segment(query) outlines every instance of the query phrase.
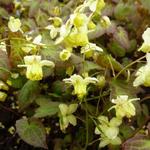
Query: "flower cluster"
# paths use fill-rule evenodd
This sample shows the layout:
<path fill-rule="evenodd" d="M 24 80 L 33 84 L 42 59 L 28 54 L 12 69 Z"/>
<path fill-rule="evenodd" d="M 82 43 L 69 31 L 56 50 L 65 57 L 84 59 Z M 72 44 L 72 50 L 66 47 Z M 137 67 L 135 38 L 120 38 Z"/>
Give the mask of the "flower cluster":
<path fill-rule="evenodd" d="M 60 45 L 61 50 L 59 54 L 59 57 L 63 62 L 69 60 L 69 59 L 77 48 L 80 56 L 82 56 L 83 63 L 87 60 L 85 59 L 91 60 L 95 53 L 102 53 L 103 49 L 94 43 L 90 42 L 89 33 L 96 30 L 97 25 L 101 26 L 102 28 L 107 29 L 111 24 L 109 17 L 103 16 L 101 12 L 105 5 L 104 0 L 85 0 L 82 4 L 78 6 L 68 18 L 62 19 L 57 16 L 50 17 L 48 20 L 50 21 L 50 25 L 46 26 L 44 29 L 49 30 L 48 37 L 50 33 L 51 40 L 54 40 L 55 45 Z M 95 77 L 95 73 L 87 72 L 92 76 L 83 76 L 86 72 L 83 64 L 84 71 L 82 73 L 73 65 L 67 64 L 66 74 L 70 77 L 65 77 L 61 80 L 65 83 L 73 87 L 72 96 L 73 94 L 77 98 L 77 102 L 73 104 L 58 103 L 57 108 L 57 117 L 59 117 L 59 122 L 60 128 L 64 133 L 70 124 L 76 127 L 77 123 L 77 119 L 74 114 L 78 108 L 79 104 L 86 103 L 86 97 L 89 93 L 89 84 L 93 84 L 97 86 L 98 90 L 103 87 L 107 84 L 105 76 L 100 73 L 96 73 L 97 78 Z M 46 48 L 46 41 L 42 38 L 43 34 L 38 32 L 38 35 L 33 38 L 30 36 L 31 32 L 23 33 L 21 20 L 17 18 L 9 17 L 8 27 L 11 32 L 18 32 L 20 31 L 23 35 L 23 41 L 25 41 L 21 49 L 23 53 L 24 64 L 16 65 L 20 68 L 25 67 L 26 69 L 25 73 L 27 79 L 34 81 L 38 80 L 42 80 L 44 77 L 43 67 L 46 66 L 51 69 L 55 67 L 54 61 L 46 60 L 42 60 L 42 56 L 44 58 L 40 50 Z M 116 95 L 116 98 L 112 99 L 113 106 L 109 110 L 115 109 L 115 117 L 110 116 L 110 119 L 106 116 L 101 115 L 97 117 L 96 123 L 95 134 L 100 135 L 100 142 L 99 147 L 103 147 L 109 144 L 116 145 L 121 144 L 121 139 L 119 136 L 119 127 L 122 123 L 124 117 L 129 119 L 136 115 L 136 109 L 134 105 L 133 101 L 139 100 L 139 98 L 131 98 L 127 95 Z M 144 41 L 142 45 L 138 50 L 147 53 L 146 56 L 147 64 L 143 66 L 139 69 L 135 75 L 136 77 L 135 81 L 133 82 L 133 86 L 137 87 L 138 85 L 150 86 L 150 28 L 147 28 L 142 37 Z M 0 81 L 0 101 L 5 101 L 7 94 L 4 92 L 8 90 L 8 86 L 2 81 Z M 1 41 L 0 46 L 3 51 L 6 51 L 6 44 Z M 79 74 L 73 74 L 73 72 L 77 72 L 78 70 Z M 110 61 L 111 68 L 114 68 Z"/>
<path fill-rule="evenodd" d="M 85 0 L 83 4 L 78 6 L 74 11 L 73 14 L 70 15 L 68 20 L 64 23 L 63 22 L 60 17 L 55 17 L 48 19 L 52 21 L 51 25 L 50 25 L 45 28 L 50 30 L 50 35 L 52 39 L 56 39 L 55 43 L 58 44 L 62 43 L 64 48 L 60 54 L 60 59 L 63 61 L 65 61 L 69 59 L 71 55 L 72 51 L 72 49 L 80 46 L 81 48 L 81 54 L 86 53 L 84 54 L 88 57 L 91 57 L 93 54 L 94 50 L 102 52 L 103 50 L 95 44 L 89 42 L 88 33 L 96 29 L 96 25 L 93 21 L 93 17 L 96 15 L 99 15 L 101 19 L 99 22 L 102 27 L 107 27 L 111 25 L 109 18 L 106 16 L 102 16 L 101 14 L 101 10 L 104 8 L 105 4 L 104 0 Z M 90 15 L 89 13 L 86 13 L 87 7 L 90 11 Z"/>

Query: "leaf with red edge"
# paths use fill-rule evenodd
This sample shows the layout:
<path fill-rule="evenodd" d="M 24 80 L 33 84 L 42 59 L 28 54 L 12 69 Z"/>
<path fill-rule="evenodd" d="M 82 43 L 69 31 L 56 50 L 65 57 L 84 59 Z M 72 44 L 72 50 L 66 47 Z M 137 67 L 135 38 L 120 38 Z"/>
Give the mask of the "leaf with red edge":
<path fill-rule="evenodd" d="M 28 120 L 27 118 L 23 119 L 25 118 L 18 120 L 17 120 L 16 124 L 16 128 L 17 132 L 21 138 L 23 140 L 27 143 L 33 146 L 38 147 L 39 147 L 47 149 L 46 140 L 46 132 L 43 125 L 42 124 L 39 120 L 34 120 L 36 119 Z"/>
<path fill-rule="evenodd" d="M 8 60 L 7 52 L 3 51 L 0 49 L 0 78 L 6 80 L 8 76 L 10 69 L 9 58 Z"/>
<path fill-rule="evenodd" d="M 135 135 L 133 138 L 128 139 L 122 146 L 122 150 L 150 150 L 150 138 L 148 136 L 140 134 Z"/>

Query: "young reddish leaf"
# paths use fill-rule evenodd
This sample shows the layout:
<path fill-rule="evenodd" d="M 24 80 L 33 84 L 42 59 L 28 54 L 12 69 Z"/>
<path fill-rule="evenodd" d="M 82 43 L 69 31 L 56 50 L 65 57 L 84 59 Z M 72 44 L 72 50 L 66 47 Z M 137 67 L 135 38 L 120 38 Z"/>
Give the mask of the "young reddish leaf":
<path fill-rule="evenodd" d="M 10 69 L 9 58 L 8 60 L 7 54 L 4 50 L 3 52 L 0 48 L 0 78 L 5 79 L 7 79 L 7 77 L 9 73 L 8 73 Z"/>
<path fill-rule="evenodd" d="M 31 145 L 37 147 L 39 147 L 47 149 L 46 140 L 46 132 L 44 128 L 44 127 L 39 120 L 34 120 L 36 119 L 28 120 L 27 118 L 25 119 L 21 119 L 16 121 L 16 130 L 19 135 L 20 136 L 22 140 Z"/>
<path fill-rule="evenodd" d="M 139 134 L 137 135 L 136 135 L 132 138 L 128 139 L 122 146 L 122 150 L 150 150 L 150 138 L 145 135 Z"/>
<path fill-rule="evenodd" d="M 118 71 L 120 71 L 124 68 L 117 60 L 110 55 L 106 54 L 102 53 L 104 54 L 99 54 L 96 56 L 95 56 L 94 60 L 95 58 L 96 63 L 102 67 L 110 69 L 112 69 L 113 67 L 114 71 L 120 72 Z M 125 76 L 127 76 L 127 72 L 125 71 L 124 71 L 121 73 Z"/>
<path fill-rule="evenodd" d="M 14 36 L 11 32 L 10 36 L 11 40 L 10 41 L 10 52 L 9 56 L 12 66 L 16 67 L 17 65 L 23 62 L 23 58 L 25 54 L 23 50 L 22 49 L 23 45 L 24 47 L 27 42 L 26 43 L 25 39 L 20 38 L 22 37 L 16 37 L 16 35 Z M 17 35 L 19 36 L 19 34 Z"/>
<path fill-rule="evenodd" d="M 130 47 L 130 43 L 127 31 L 122 27 L 117 27 L 117 32 L 114 33 L 114 38 L 120 45 L 122 47 L 126 49 L 129 49 Z"/>

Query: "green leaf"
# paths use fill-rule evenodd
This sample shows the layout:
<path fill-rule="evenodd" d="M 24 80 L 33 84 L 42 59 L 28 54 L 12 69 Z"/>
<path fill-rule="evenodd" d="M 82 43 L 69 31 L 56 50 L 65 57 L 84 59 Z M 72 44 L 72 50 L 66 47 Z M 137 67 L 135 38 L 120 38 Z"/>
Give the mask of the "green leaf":
<path fill-rule="evenodd" d="M 110 69 L 112 69 L 113 67 L 114 71 L 120 72 L 118 71 L 120 71 L 124 68 L 116 59 L 115 61 L 115 57 L 114 59 L 111 55 L 102 53 L 100 54 L 99 54 L 94 58 L 97 64 L 101 66 L 102 67 Z M 122 73 L 125 77 L 127 75 L 126 71 L 123 71 Z"/>
<path fill-rule="evenodd" d="M 150 148 L 150 138 L 144 135 L 140 135 L 141 134 L 134 136 L 134 137 L 127 140 L 123 145 L 123 150 L 149 150 Z"/>
<path fill-rule="evenodd" d="M 0 50 L 0 78 L 5 79 L 7 79 L 10 69 L 9 58 L 8 60 L 7 53 L 4 51 Z"/>
<path fill-rule="evenodd" d="M 113 41 L 111 43 L 110 42 L 108 46 L 109 48 L 113 55 L 114 54 L 116 56 L 121 57 L 125 56 L 125 49 L 120 46 L 117 42 Z"/>
<path fill-rule="evenodd" d="M 114 14 L 116 18 L 116 19 L 121 20 L 127 20 L 130 15 L 134 13 L 135 13 L 135 7 L 134 9 L 133 5 L 126 3 L 124 3 L 120 1 L 115 8 L 114 13 Z"/>
<path fill-rule="evenodd" d="M 23 141 L 24 140 L 27 143 L 35 147 L 39 147 L 47 149 L 46 140 L 46 133 L 44 127 L 41 122 L 40 122 L 37 120 L 28 120 L 26 117 L 25 119 L 21 119 L 16 121 L 16 130 L 19 135 Z"/>
<path fill-rule="evenodd" d="M 0 15 L 2 18 L 7 19 L 9 18 L 9 14 L 8 13 L 4 8 L 0 8 Z"/>
<path fill-rule="evenodd" d="M 132 135 L 134 131 L 131 126 L 128 125 L 127 127 L 127 124 L 122 124 L 119 128 L 120 132 L 124 139 L 126 139 L 132 136 Z"/>
<path fill-rule="evenodd" d="M 38 25 L 39 26 L 44 27 L 48 25 L 48 22 L 47 21 L 49 17 L 48 16 L 48 15 L 39 9 L 36 13 L 35 16 L 36 14 L 36 18 L 35 18 Z"/>
<path fill-rule="evenodd" d="M 130 48 L 130 43 L 127 31 L 122 27 L 120 26 L 116 28 L 118 29 L 117 30 L 114 34 L 114 39 L 119 43 L 121 47 L 125 48 L 126 50 Z"/>
<path fill-rule="evenodd" d="M 26 80 L 25 76 L 19 76 L 19 77 L 15 79 L 13 78 L 11 78 L 7 79 L 11 81 L 11 87 L 18 89 L 22 88 L 26 81 Z"/>
<path fill-rule="evenodd" d="M 52 92 L 58 95 L 62 95 L 65 91 L 66 90 L 65 87 L 65 83 L 59 80 L 55 80 L 57 81 L 53 82 L 52 87 Z"/>
<path fill-rule="evenodd" d="M 13 37 L 9 37 L 12 38 L 10 41 L 11 48 L 10 55 L 9 57 L 11 62 L 13 66 L 17 66 L 18 64 L 22 63 L 24 55 L 24 53 L 22 49 L 22 48 L 25 44 L 26 43 L 24 39 L 22 39 L 19 37 L 15 37 L 11 36 Z"/>
<path fill-rule="evenodd" d="M 138 92 L 136 88 L 134 86 L 133 88 L 132 82 L 126 82 L 125 80 L 121 80 L 117 79 L 119 80 L 112 80 L 111 84 L 110 82 L 111 87 L 112 91 L 111 89 L 112 93 L 111 91 L 112 95 L 112 97 L 116 97 L 116 95 L 127 95 L 131 98 L 135 98 L 136 97 L 136 93 Z"/>
<path fill-rule="evenodd" d="M 150 14 L 150 1 L 148 0 L 141 0 L 141 2 L 144 8 L 148 10 Z"/>
<path fill-rule="evenodd" d="M 37 95 L 39 91 L 39 83 L 38 81 L 34 81 L 28 80 L 22 88 L 20 92 L 19 91 L 18 99 L 20 108 L 23 109 L 33 102 Z"/>
<path fill-rule="evenodd" d="M 97 64 L 93 62 L 89 61 L 85 61 L 84 64 L 84 70 L 83 68 L 84 71 L 82 72 L 86 71 L 84 72 L 88 72 L 95 69 L 97 70 L 101 70 L 102 68 Z"/>
<path fill-rule="evenodd" d="M 43 117 L 55 115 L 59 110 L 58 105 L 60 104 L 57 102 L 53 102 L 49 99 L 45 97 L 38 97 L 40 98 L 36 99 L 37 104 L 41 106 L 40 107 L 36 109 L 34 117 L 38 118 L 42 118 Z"/>

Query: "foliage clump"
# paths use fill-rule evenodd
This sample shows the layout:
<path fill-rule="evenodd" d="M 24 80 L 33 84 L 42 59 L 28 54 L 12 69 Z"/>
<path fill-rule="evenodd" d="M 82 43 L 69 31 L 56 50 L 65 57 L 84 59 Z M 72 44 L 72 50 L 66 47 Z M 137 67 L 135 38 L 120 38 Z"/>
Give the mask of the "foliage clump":
<path fill-rule="evenodd" d="M 22 140 L 27 144 L 33 146 L 33 149 L 66 149 L 75 150 L 92 149 L 96 150 L 105 147 L 111 150 L 116 149 L 130 150 L 134 147 L 135 150 L 150 149 L 149 133 L 150 125 L 149 107 L 150 67 L 150 23 L 149 19 L 150 13 L 150 0 L 95 0 L 69 0 L 59 1 L 53 0 L 49 1 L 45 0 L 12 0 L 2 0 L 0 3 L 0 108 L 2 113 L 0 126 L 0 130 L 5 131 L 6 136 L 13 138 L 16 143 L 7 149 L 18 149 L 21 144 Z M 10 113 L 13 117 L 13 121 L 8 120 L 9 124 L 2 119 Z"/>

